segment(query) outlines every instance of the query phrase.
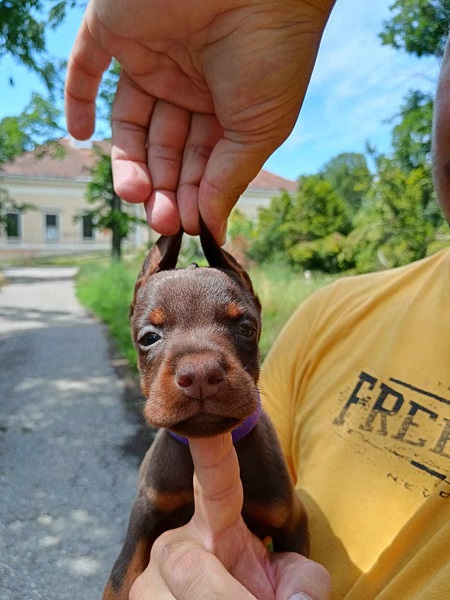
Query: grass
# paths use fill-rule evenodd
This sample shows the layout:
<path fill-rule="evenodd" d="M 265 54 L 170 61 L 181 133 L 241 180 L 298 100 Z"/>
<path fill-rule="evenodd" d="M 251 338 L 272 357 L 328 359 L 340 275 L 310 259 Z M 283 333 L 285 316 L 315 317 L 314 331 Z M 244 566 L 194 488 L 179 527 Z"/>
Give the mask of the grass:
<path fill-rule="evenodd" d="M 131 339 L 128 317 L 135 281 L 142 262 L 142 257 L 138 257 L 131 261 L 109 265 L 105 261 L 91 262 L 81 265 L 78 275 L 76 285 L 77 296 L 83 304 L 107 324 L 119 350 L 132 365 L 136 366 L 136 354 Z M 333 277 L 314 274 L 308 281 L 302 273 L 296 273 L 286 267 L 278 265 L 267 265 L 251 268 L 250 273 L 254 286 L 263 306 L 263 331 L 260 345 L 262 356 L 266 355 L 279 332 L 299 304 L 309 295 L 324 285 L 332 281 Z"/>
<path fill-rule="evenodd" d="M 76 292 L 80 302 L 107 324 L 120 352 L 132 365 L 136 366 L 136 353 L 130 336 L 129 313 L 135 283 L 142 261 L 137 262 L 108 264 L 101 262 L 85 264 L 81 266 L 77 276 L 76 285 Z"/>
<path fill-rule="evenodd" d="M 261 354 L 264 358 L 284 325 L 299 305 L 311 294 L 332 281 L 336 278 L 329 275 L 317 273 L 312 274 L 310 279 L 305 278 L 303 272 L 296 272 L 285 266 L 273 264 L 251 268 L 250 274 L 255 290 L 258 295 L 262 305 L 262 334 L 260 344 Z"/>

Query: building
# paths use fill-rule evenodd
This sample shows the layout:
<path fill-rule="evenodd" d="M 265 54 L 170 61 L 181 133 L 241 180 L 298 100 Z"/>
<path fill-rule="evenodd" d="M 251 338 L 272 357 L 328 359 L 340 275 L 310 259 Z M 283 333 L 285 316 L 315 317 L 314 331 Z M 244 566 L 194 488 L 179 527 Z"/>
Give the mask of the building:
<path fill-rule="evenodd" d="M 110 232 L 96 230 L 86 213 L 89 205 L 85 197 L 87 184 L 90 178 L 90 173 L 98 158 L 96 147 L 107 149 L 107 142 L 81 143 L 66 138 L 60 141 L 62 152 L 43 152 L 39 149 L 25 153 L 10 163 L 3 164 L 0 170 L 0 186 L 19 204 L 33 205 L 31 209 L 23 212 L 9 211 L 7 227 L 0 230 L 0 253 L 4 256 L 16 256 L 51 255 L 87 252 L 110 249 Z M 262 170 L 251 183 L 240 199 L 239 210 L 251 218 L 256 218 L 258 208 L 268 206 L 271 198 L 279 194 L 282 190 L 295 191 L 296 183 Z M 138 225 L 126 243 L 130 247 L 139 247 L 148 243 L 149 233 L 148 227 Z M 143 206 L 126 204 L 126 209 L 145 219 Z"/>

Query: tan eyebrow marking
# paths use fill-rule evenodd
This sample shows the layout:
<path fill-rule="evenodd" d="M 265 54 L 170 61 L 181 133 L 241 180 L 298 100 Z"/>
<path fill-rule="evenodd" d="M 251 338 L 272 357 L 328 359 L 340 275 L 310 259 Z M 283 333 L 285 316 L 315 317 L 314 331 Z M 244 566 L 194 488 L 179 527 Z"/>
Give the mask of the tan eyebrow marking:
<path fill-rule="evenodd" d="M 151 311 L 149 315 L 148 320 L 152 325 L 160 325 L 164 324 L 165 319 L 165 315 L 162 309 L 158 308 L 156 308 Z"/>
<path fill-rule="evenodd" d="M 232 302 L 227 305 L 226 309 L 226 313 L 228 317 L 232 319 L 236 319 L 242 316 L 242 311 L 240 307 L 235 303 Z"/>

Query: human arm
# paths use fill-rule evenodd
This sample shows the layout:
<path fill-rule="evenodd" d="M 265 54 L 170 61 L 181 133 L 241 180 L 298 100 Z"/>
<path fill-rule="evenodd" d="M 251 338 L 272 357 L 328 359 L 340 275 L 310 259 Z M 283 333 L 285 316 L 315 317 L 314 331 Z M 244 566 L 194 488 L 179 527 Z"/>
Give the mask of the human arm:
<path fill-rule="evenodd" d="M 224 0 L 208 3 L 197 0 L 131 0 L 127 2 L 108 0 L 91 0 L 70 57 L 66 87 L 66 112 L 69 132 L 76 138 L 85 139 L 94 133 L 95 101 L 102 74 L 114 56 L 123 66 L 112 114 L 112 161 L 116 192 L 127 201 L 145 202 L 149 225 L 161 234 L 174 234 L 181 224 L 188 233 L 197 234 L 199 213 L 217 239 L 224 240 L 227 217 L 240 195 L 273 151 L 287 138 L 295 123 L 307 89 L 322 35 L 335 0 L 282 0 L 267 2 Z"/>
<path fill-rule="evenodd" d="M 190 445 L 195 467 L 194 489 L 195 503 L 195 515 L 186 526 L 165 533 L 154 543 L 148 568 L 136 581 L 130 593 L 130 600 L 195 600 L 208 597 L 225 597 L 237 600 L 288 600 L 292 597 L 299 600 L 303 597 L 294 594 L 304 594 L 312 600 L 327 600 L 329 592 L 329 578 L 325 568 L 295 553 L 269 554 L 263 543 L 248 530 L 241 517 L 242 491 L 237 458 L 230 434 L 206 440 L 191 441 Z"/>
<path fill-rule="evenodd" d="M 448 40 L 441 67 L 435 103 L 433 131 L 433 169 L 435 186 L 440 204 L 447 219 L 450 220 L 450 44 Z"/>

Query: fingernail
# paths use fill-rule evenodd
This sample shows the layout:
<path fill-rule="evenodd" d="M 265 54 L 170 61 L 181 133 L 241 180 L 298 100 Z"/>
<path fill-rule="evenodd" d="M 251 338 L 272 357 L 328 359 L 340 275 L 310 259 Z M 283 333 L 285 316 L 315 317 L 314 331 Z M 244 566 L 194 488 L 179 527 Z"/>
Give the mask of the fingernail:
<path fill-rule="evenodd" d="M 312 600 L 311 597 L 305 594 L 301 593 L 294 593 L 294 594 L 290 596 L 288 600 Z"/>

